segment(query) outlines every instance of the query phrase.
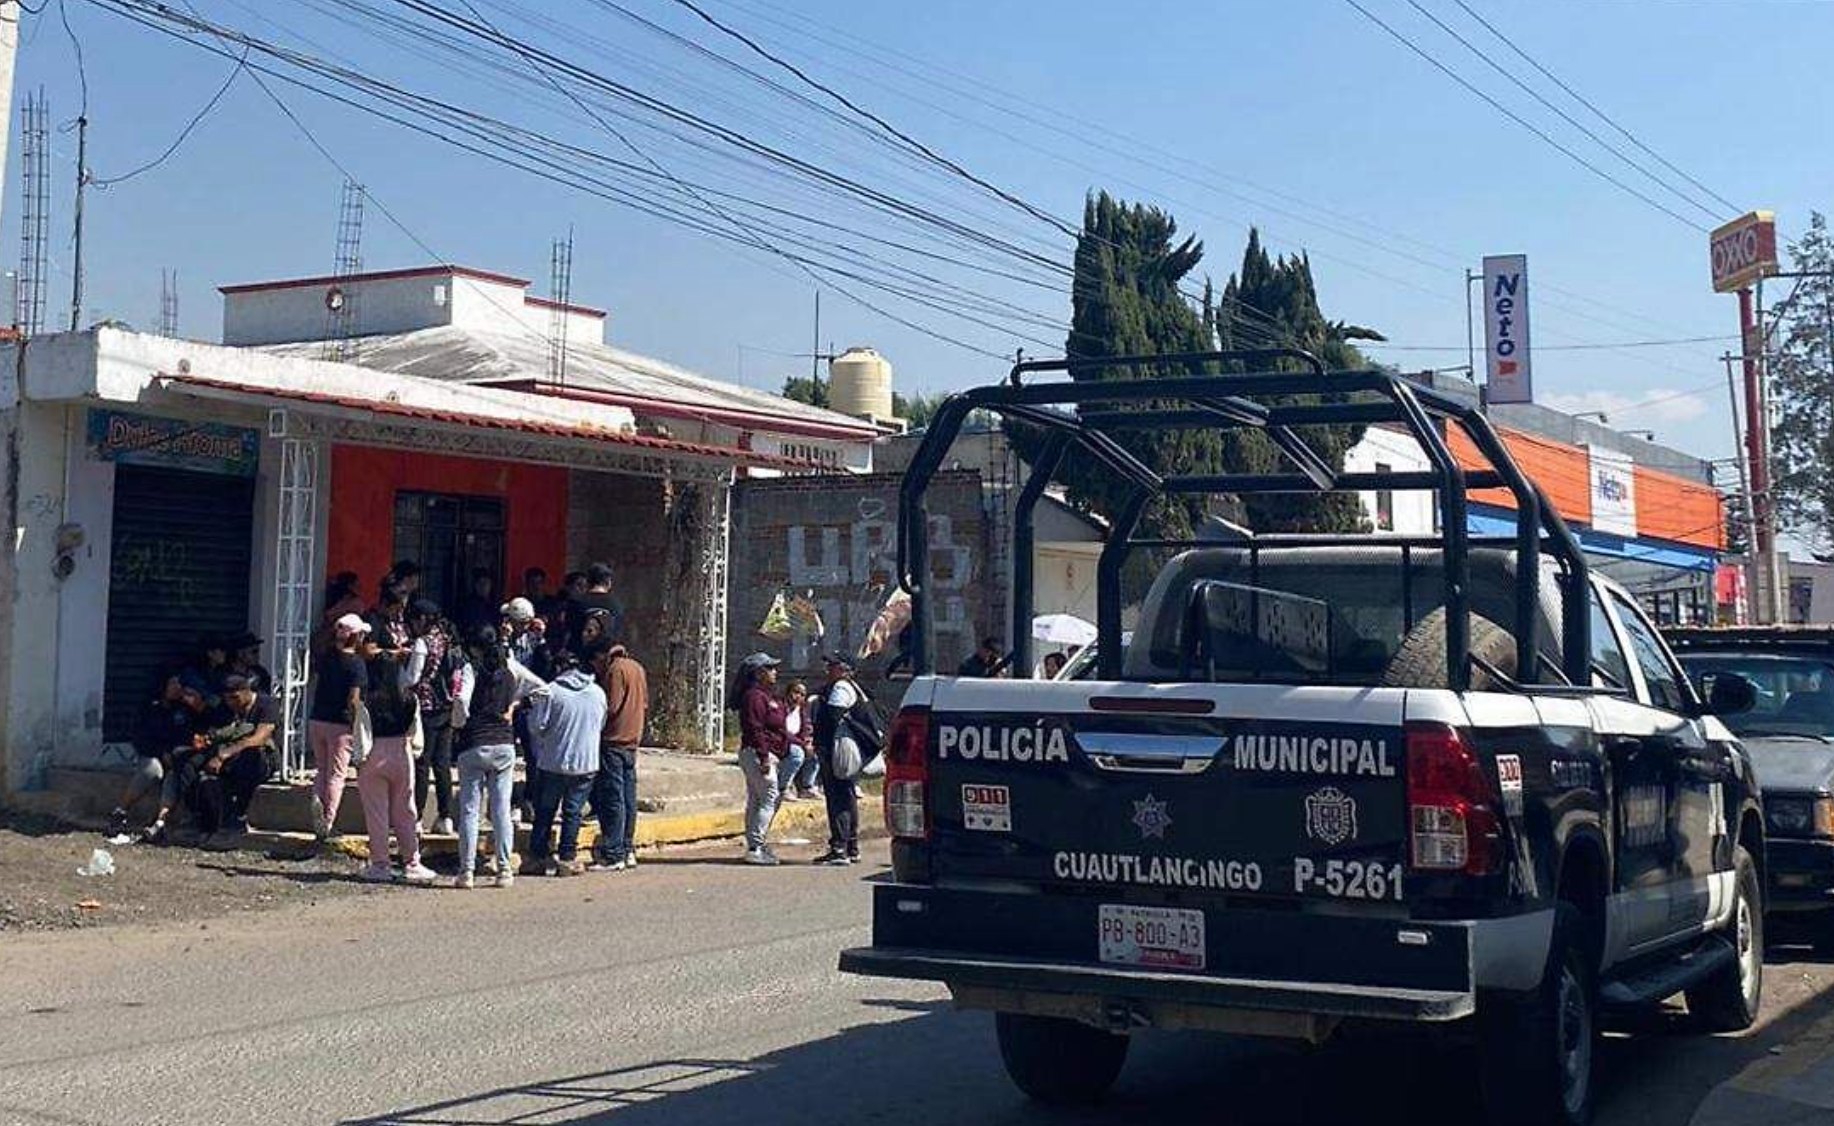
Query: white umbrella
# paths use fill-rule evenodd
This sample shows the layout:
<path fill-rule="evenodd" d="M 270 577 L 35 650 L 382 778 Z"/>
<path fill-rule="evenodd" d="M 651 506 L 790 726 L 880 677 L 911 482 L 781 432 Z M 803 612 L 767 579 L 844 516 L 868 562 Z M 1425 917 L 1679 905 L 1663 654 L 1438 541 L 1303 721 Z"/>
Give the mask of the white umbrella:
<path fill-rule="evenodd" d="M 1054 644 L 1083 646 L 1093 643 L 1097 637 L 1097 626 L 1077 616 L 1065 613 L 1038 615 L 1033 619 L 1032 632 L 1034 639 Z"/>

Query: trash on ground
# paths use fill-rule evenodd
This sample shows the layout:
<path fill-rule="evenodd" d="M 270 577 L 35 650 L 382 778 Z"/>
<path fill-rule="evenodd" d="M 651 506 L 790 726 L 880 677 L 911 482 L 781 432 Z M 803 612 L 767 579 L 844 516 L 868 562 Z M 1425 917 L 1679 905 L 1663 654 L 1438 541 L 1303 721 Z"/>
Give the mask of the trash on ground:
<path fill-rule="evenodd" d="M 105 849 L 98 848 L 93 850 L 90 859 L 86 865 L 77 869 L 78 875 L 89 876 L 101 876 L 112 875 L 116 870 L 112 854 Z"/>
<path fill-rule="evenodd" d="M 77 908 L 83 910 L 99 910 L 104 906 L 101 901 L 94 899 L 86 899 L 79 901 L 76 905 Z"/>

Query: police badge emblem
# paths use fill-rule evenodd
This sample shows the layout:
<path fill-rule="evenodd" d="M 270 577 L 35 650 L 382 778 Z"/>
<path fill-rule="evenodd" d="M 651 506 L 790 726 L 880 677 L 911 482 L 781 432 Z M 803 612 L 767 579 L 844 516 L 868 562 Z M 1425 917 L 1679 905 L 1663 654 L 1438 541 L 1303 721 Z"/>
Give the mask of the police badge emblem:
<path fill-rule="evenodd" d="M 1315 791 L 1305 799 L 1305 827 L 1308 836 L 1330 846 L 1341 845 L 1357 836 L 1356 809 L 1355 800 L 1335 787 L 1328 786 Z"/>
<path fill-rule="evenodd" d="M 1131 821 L 1141 832 L 1143 840 L 1151 838 L 1164 839 L 1166 830 L 1172 822 L 1168 812 L 1168 803 L 1158 800 L 1149 793 L 1145 798 L 1133 802 L 1134 812 Z"/>

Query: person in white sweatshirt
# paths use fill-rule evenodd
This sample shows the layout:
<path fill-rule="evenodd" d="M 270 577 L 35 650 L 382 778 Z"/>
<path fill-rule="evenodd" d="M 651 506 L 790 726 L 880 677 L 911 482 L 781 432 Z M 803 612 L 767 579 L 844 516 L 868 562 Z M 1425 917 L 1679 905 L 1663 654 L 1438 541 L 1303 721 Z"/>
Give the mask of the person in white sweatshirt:
<path fill-rule="evenodd" d="M 528 696 L 529 726 L 539 779 L 528 857 L 523 866 L 523 874 L 579 875 L 586 869 L 576 853 L 583 810 L 599 768 L 600 740 L 608 709 L 607 700 L 593 673 L 594 664 L 603 660 L 611 642 L 603 638 L 583 654 L 581 664 L 567 670 Z M 558 855 L 553 852 L 551 837 L 557 812 L 560 820 Z"/>

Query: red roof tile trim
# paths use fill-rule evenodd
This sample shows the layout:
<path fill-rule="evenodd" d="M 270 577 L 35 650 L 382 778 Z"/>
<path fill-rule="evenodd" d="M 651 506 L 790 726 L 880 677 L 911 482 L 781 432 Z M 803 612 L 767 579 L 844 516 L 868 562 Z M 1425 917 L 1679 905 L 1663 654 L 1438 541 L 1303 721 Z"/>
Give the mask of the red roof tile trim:
<path fill-rule="evenodd" d="M 574 304 L 558 302 L 550 299 L 533 296 L 524 296 L 524 303 L 529 306 L 546 309 L 557 309 L 571 313 L 584 315 L 604 320 L 608 315 L 606 311 L 590 307 Z"/>
<path fill-rule="evenodd" d="M 170 384 L 191 385 L 260 396 L 365 411 L 380 415 L 557 437 L 580 438 L 666 453 L 674 453 L 787 470 L 813 470 L 827 468 L 810 460 L 761 453 L 730 447 L 683 441 L 595 427 L 503 419 L 469 413 L 408 406 L 397 403 L 303 390 L 266 388 L 190 375 L 161 374 L 161 380 Z"/>

